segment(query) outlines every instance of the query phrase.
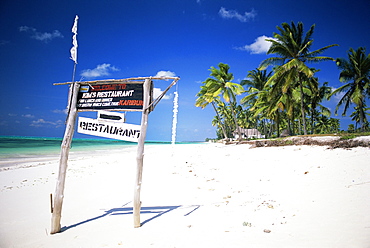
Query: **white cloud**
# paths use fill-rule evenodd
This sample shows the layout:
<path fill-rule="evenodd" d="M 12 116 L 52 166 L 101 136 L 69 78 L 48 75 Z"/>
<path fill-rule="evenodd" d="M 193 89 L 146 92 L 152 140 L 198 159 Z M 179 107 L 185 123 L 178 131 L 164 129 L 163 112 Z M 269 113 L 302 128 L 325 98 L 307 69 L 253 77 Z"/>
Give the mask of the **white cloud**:
<path fill-rule="evenodd" d="M 36 30 L 38 29 L 35 28 L 26 26 L 22 26 L 18 28 L 20 32 L 26 32 L 31 34 L 31 38 L 41 41 L 46 42 L 46 43 L 54 39 L 55 38 L 62 38 L 64 37 L 61 33 L 60 31 L 56 30 L 50 33 L 46 32 L 43 33 Z"/>
<path fill-rule="evenodd" d="M 254 18 L 257 14 L 253 8 L 251 12 L 245 12 L 244 15 L 243 15 L 239 13 L 235 10 L 227 10 L 223 7 L 221 7 L 220 11 L 219 9 L 219 14 L 222 18 L 226 19 L 230 19 L 234 18 L 242 22 L 248 22 L 249 20 Z"/>
<path fill-rule="evenodd" d="M 154 76 L 157 77 L 176 77 L 176 74 L 174 72 L 168 71 L 158 71 L 156 75 Z"/>
<path fill-rule="evenodd" d="M 58 120 L 55 122 L 50 121 L 46 121 L 43 119 L 37 119 L 39 120 L 31 121 L 33 122 L 29 125 L 35 127 L 49 126 L 52 125 L 50 126 L 60 127 L 63 123 L 63 121 L 59 120 Z"/>
<path fill-rule="evenodd" d="M 176 77 L 176 73 L 169 71 L 158 71 L 155 77 Z M 160 88 L 154 88 L 153 91 L 153 98 L 155 99 L 159 97 L 163 92 Z M 168 94 L 164 95 L 162 99 L 165 100 L 171 99 L 172 98 L 172 94 L 166 95 Z"/>
<path fill-rule="evenodd" d="M 51 111 L 54 113 L 61 114 L 67 114 L 68 110 L 66 109 L 61 109 L 63 110 L 57 109 Z"/>
<path fill-rule="evenodd" d="M 241 50 L 248 51 L 252 54 L 261 54 L 266 53 L 269 49 L 272 43 L 268 41 L 265 40 L 268 39 L 275 39 L 264 35 L 259 37 L 255 40 L 255 42 L 249 45 L 244 45 L 246 46 L 235 48 Z"/>
<path fill-rule="evenodd" d="M 2 46 L 10 43 L 10 41 L 6 40 L 0 40 L 0 46 Z"/>
<path fill-rule="evenodd" d="M 106 76 L 110 75 L 110 72 L 115 71 L 119 71 L 119 69 L 113 66 L 110 65 L 112 64 L 107 64 L 106 63 L 99 65 L 93 69 L 89 69 L 82 71 L 81 76 L 85 77 L 86 78 L 93 78 L 97 77 Z"/>
<path fill-rule="evenodd" d="M 156 99 L 164 92 L 159 88 L 153 88 L 153 98 Z M 162 99 L 165 100 L 171 99 L 172 96 L 170 95 L 164 95 Z"/>
<path fill-rule="evenodd" d="M 22 117 L 29 118 L 33 118 L 36 116 L 29 114 L 25 114 L 27 115 L 22 115 Z"/>
<path fill-rule="evenodd" d="M 22 32 L 28 32 L 28 31 L 32 32 L 36 32 L 36 29 L 31 27 L 25 26 L 21 26 L 20 28 L 19 26 L 19 31 Z"/>

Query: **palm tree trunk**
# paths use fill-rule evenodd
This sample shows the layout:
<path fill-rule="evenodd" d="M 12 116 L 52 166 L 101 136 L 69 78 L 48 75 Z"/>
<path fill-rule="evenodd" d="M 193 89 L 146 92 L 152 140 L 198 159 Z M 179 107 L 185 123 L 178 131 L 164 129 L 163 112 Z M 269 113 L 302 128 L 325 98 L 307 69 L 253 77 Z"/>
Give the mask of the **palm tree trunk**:
<path fill-rule="evenodd" d="M 300 91 L 301 101 L 301 109 L 302 121 L 304 133 L 304 135 L 307 135 L 306 123 L 305 116 L 304 105 L 304 101 L 303 86 L 300 76 L 298 76 L 299 78 Z"/>
<path fill-rule="evenodd" d="M 275 123 L 273 119 L 272 118 L 270 124 L 269 129 L 269 133 L 268 138 L 272 136 L 273 134 L 273 130 Z"/>
<path fill-rule="evenodd" d="M 235 123 L 235 126 L 238 132 L 239 137 L 238 139 L 240 142 L 242 138 L 241 134 L 241 131 L 239 127 L 238 127 L 236 115 L 234 110 L 232 102 L 230 100 L 230 105 L 232 113 L 233 118 Z"/>
<path fill-rule="evenodd" d="M 215 111 L 221 127 L 225 140 L 226 139 L 228 138 L 224 127 L 222 121 L 221 123 L 221 119 L 218 112 L 216 106 L 215 108 L 214 102 L 211 102 L 213 107 Z"/>
<path fill-rule="evenodd" d="M 365 114 L 363 112 L 364 106 L 363 108 L 362 99 L 361 102 L 359 106 L 360 123 L 361 127 L 361 132 L 364 132 L 364 123 L 365 125 L 364 121 L 364 118 L 363 118 Z"/>
<path fill-rule="evenodd" d="M 291 131 L 290 135 L 294 136 L 296 132 L 295 131 L 295 127 L 294 112 L 294 106 L 292 110 L 291 121 L 291 128 L 290 133 Z"/>
<path fill-rule="evenodd" d="M 280 137 L 280 129 L 279 131 L 280 127 L 279 124 L 280 120 L 279 116 L 279 112 L 277 110 L 276 115 L 277 113 L 276 122 L 277 136 L 278 137 Z"/>
<path fill-rule="evenodd" d="M 314 108 L 312 108 L 311 123 L 311 134 L 312 134 L 316 133 L 314 131 Z"/>

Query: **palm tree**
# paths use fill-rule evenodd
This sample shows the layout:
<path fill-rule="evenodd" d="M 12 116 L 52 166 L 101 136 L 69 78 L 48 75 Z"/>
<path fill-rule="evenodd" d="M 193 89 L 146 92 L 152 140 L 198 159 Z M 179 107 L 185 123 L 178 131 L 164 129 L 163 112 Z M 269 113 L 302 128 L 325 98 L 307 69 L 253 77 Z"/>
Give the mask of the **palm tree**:
<path fill-rule="evenodd" d="M 255 90 L 261 91 L 263 90 L 266 83 L 271 76 L 272 74 L 272 72 L 267 73 L 267 71 L 265 70 L 261 70 L 257 68 L 258 69 L 253 70 L 248 72 L 247 77 L 247 79 L 241 81 L 241 85 L 244 86 L 244 85 L 249 86 L 249 90 L 252 88 L 257 89 Z"/>
<path fill-rule="evenodd" d="M 244 86 L 250 86 L 247 90 L 248 95 L 242 98 L 240 102 L 245 106 L 247 105 L 251 107 L 253 107 L 256 103 L 259 98 L 263 97 L 266 83 L 271 76 L 272 72 L 268 73 L 267 72 L 266 70 L 261 70 L 257 69 L 248 72 L 247 79 L 241 81 L 241 85 Z"/>
<path fill-rule="evenodd" d="M 316 128 L 317 132 L 322 134 L 325 133 L 334 133 L 339 131 L 340 125 L 339 120 L 334 118 L 330 118 L 326 116 L 322 115 L 317 118 L 317 123 Z"/>
<path fill-rule="evenodd" d="M 366 106 L 365 99 L 370 96 L 370 54 L 366 55 L 366 49 L 363 47 L 359 47 L 356 51 L 350 47 L 348 54 L 348 60 L 341 58 L 337 59 L 337 65 L 341 71 L 339 77 L 340 81 L 346 84 L 333 91 L 330 97 L 336 94 L 341 92 L 345 92 L 345 93 L 338 103 L 335 112 L 337 115 L 338 108 L 344 103 L 344 109 L 342 115 L 346 115 L 346 112 L 350 104 L 353 103 L 357 106 L 357 111 L 361 111 L 364 113 L 360 114 L 360 121 L 361 129 L 363 129 L 365 121 L 364 119 L 366 110 L 365 111 Z"/>
<path fill-rule="evenodd" d="M 258 100 L 262 105 L 267 104 L 266 97 L 266 91 L 265 87 L 266 83 L 271 76 L 272 72 L 267 73 L 267 71 L 265 70 L 254 69 L 256 70 L 249 71 L 247 75 L 247 79 L 241 81 L 241 86 L 250 86 L 247 90 L 248 95 L 241 99 L 241 104 L 249 107 L 248 112 L 256 113 L 259 108 L 255 107 Z M 267 115 L 265 111 L 257 113 L 257 115 L 253 115 L 256 120 L 256 126 L 260 118 L 262 118 L 261 123 L 262 121 L 263 130 L 265 131 L 264 120 L 263 118 Z M 266 132 L 264 131 L 265 136 Z"/>
<path fill-rule="evenodd" d="M 329 109 L 324 106 L 320 104 L 323 100 L 327 100 L 329 96 L 331 93 L 331 87 L 328 86 L 328 82 L 326 82 L 320 87 L 319 87 L 318 91 L 312 94 L 311 95 L 310 99 L 311 105 L 310 103 L 311 111 L 311 133 L 314 134 L 315 128 L 314 124 L 317 117 L 320 114 L 330 117 L 331 113 Z M 319 113 L 315 108 L 319 107 L 321 111 Z M 319 81 L 316 78 L 314 82 L 315 82 Z"/>
<path fill-rule="evenodd" d="M 210 73 L 211 78 L 206 79 L 203 83 L 206 89 L 205 95 L 209 97 L 217 97 L 221 94 L 225 102 L 229 103 L 234 121 L 236 129 L 239 133 L 239 139 L 241 139 L 240 127 L 238 128 L 237 120 L 235 111 L 233 107 L 233 103 L 236 104 L 236 95 L 239 95 L 244 92 L 244 88 L 240 84 L 231 82 L 233 79 L 233 74 L 229 72 L 230 67 L 226 64 L 220 63 L 218 65 L 219 69 L 212 67 L 210 68 L 211 74 Z"/>
<path fill-rule="evenodd" d="M 315 25 L 312 25 L 305 35 L 303 31 L 303 24 L 300 22 L 296 25 L 293 21 L 290 26 L 288 23 L 282 23 L 281 27 L 277 27 L 281 34 L 274 33 L 274 39 L 265 39 L 272 43 L 267 53 L 268 54 L 275 54 L 279 57 L 272 57 L 267 59 L 262 62 L 260 68 L 263 69 L 270 65 L 280 65 L 275 68 L 275 73 L 269 80 L 269 82 L 274 81 L 278 81 L 284 78 L 285 84 L 298 84 L 300 93 L 301 115 L 304 132 L 304 134 L 307 134 L 304 105 L 304 83 L 309 78 L 313 77 L 314 73 L 305 63 L 308 62 L 318 62 L 330 60 L 334 60 L 332 58 L 324 56 L 318 56 L 331 47 L 336 46 L 336 44 L 323 47 L 323 48 L 313 51 L 310 50 L 313 42 L 312 36 L 314 31 Z"/>
<path fill-rule="evenodd" d="M 218 126 L 222 128 L 221 129 L 225 139 L 228 139 L 227 134 L 226 132 L 224 123 L 222 122 L 222 118 L 221 118 L 216 106 L 219 101 L 219 97 L 213 97 L 213 95 L 209 94 L 207 94 L 207 88 L 204 84 L 203 86 L 202 84 L 201 89 L 197 94 L 196 96 L 198 97 L 196 100 L 195 106 L 197 107 L 201 107 L 203 110 L 210 102 L 213 108 L 216 113 L 216 121 Z"/>
<path fill-rule="evenodd" d="M 223 119 L 225 124 L 226 130 L 228 137 L 233 137 L 233 134 L 235 130 L 235 123 L 232 111 L 232 106 L 231 108 L 230 104 L 226 104 L 225 102 L 220 101 L 218 105 L 218 111 Z"/>
<path fill-rule="evenodd" d="M 364 131 L 364 127 L 367 127 L 368 125 L 368 123 L 366 115 L 370 115 L 370 114 L 365 111 L 370 111 L 370 108 L 368 108 L 365 106 L 362 108 L 361 108 L 358 106 L 357 105 L 354 109 L 356 110 L 349 116 L 352 117 L 352 121 L 355 121 L 355 129 L 357 129 L 357 124 L 360 123 L 360 124 L 363 123 L 363 125 L 361 125 L 362 131 Z"/>

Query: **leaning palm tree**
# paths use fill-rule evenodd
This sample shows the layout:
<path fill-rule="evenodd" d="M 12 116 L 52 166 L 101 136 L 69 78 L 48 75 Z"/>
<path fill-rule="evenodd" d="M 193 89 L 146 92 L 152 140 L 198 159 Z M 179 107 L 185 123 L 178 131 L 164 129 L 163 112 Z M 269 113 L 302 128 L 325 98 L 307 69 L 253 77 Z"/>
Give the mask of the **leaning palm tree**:
<path fill-rule="evenodd" d="M 327 46 L 311 52 L 311 47 L 313 43 L 312 35 L 314 31 L 315 25 L 312 25 L 305 35 L 303 29 L 303 24 L 300 22 L 296 25 L 293 21 L 290 26 L 288 23 L 282 23 L 281 27 L 277 27 L 281 34 L 274 33 L 274 39 L 265 39 L 272 43 L 267 53 L 268 54 L 276 54 L 278 57 L 272 57 L 265 60 L 261 63 L 260 68 L 263 69 L 270 65 L 279 65 L 275 69 L 275 74 L 268 80 L 278 82 L 284 77 L 284 82 L 290 84 L 297 84 L 299 88 L 301 96 L 300 95 L 301 115 L 304 132 L 304 134 L 307 134 L 304 105 L 304 86 L 305 78 L 309 78 L 313 77 L 314 73 L 306 64 L 306 62 L 318 62 L 330 60 L 334 60 L 332 58 L 324 56 L 318 56 L 331 47 L 336 46 L 336 44 Z"/>
<path fill-rule="evenodd" d="M 345 92 L 345 93 L 338 103 L 335 111 L 336 115 L 339 107 L 344 103 L 344 109 L 342 115 L 346 115 L 346 112 L 351 103 L 354 103 L 358 109 L 355 111 L 360 111 L 365 112 L 366 105 L 365 103 L 366 97 L 370 97 L 370 54 L 366 55 L 366 49 L 363 47 L 359 47 L 356 51 L 351 48 L 348 53 L 348 60 L 341 58 L 337 59 L 337 65 L 341 71 L 339 77 L 340 81 L 346 84 L 333 91 L 330 97 L 341 92 Z M 361 128 L 362 130 L 365 122 L 364 118 L 366 115 L 361 113 L 360 118 L 360 122 Z"/>
<path fill-rule="evenodd" d="M 238 128 L 237 120 L 235 111 L 232 104 L 236 104 L 236 95 L 239 95 L 244 92 L 244 88 L 240 84 L 232 82 L 233 78 L 233 74 L 229 72 L 230 67 L 226 64 L 220 63 L 218 65 L 219 69 L 215 68 L 216 67 L 211 67 L 210 72 L 211 70 L 210 78 L 206 79 L 203 83 L 206 88 L 206 94 L 210 97 L 216 97 L 221 95 L 225 102 L 229 103 L 234 121 L 235 126 L 239 133 L 239 139 L 241 139 L 241 135 L 240 128 Z"/>
<path fill-rule="evenodd" d="M 214 97 L 212 94 L 207 94 L 207 88 L 204 84 L 200 87 L 201 89 L 197 94 L 196 96 L 198 97 L 196 100 L 195 106 L 197 107 L 201 107 L 203 110 L 210 102 L 216 114 L 216 116 L 215 120 L 217 124 L 221 129 L 224 137 L 226 140 L 228 137 L 225 128 L 225 126 L 219 113 L 217 109 L 217 106 L 220 100 L 219 101 L 219 96 Z M 214 122 L 211 124 L 215 124 Z"/>

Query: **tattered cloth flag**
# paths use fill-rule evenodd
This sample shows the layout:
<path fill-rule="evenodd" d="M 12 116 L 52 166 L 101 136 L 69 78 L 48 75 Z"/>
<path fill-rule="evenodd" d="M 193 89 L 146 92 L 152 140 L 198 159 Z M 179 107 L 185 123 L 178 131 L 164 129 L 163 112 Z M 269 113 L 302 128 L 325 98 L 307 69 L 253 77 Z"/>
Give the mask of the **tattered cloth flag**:
<path fill-rule="evenodd" d="M 73 37 L 73 41 L 72 42 L 73 46 L 70 50 L 71 55 L 71 59 L 77 64 L 77 46 L 78 48 L 77 39 L 77 30 L 78 16 L 76 15 L 74 22 L 74 24 L 72 28 L 72 32 L 74 33 Z"/>

